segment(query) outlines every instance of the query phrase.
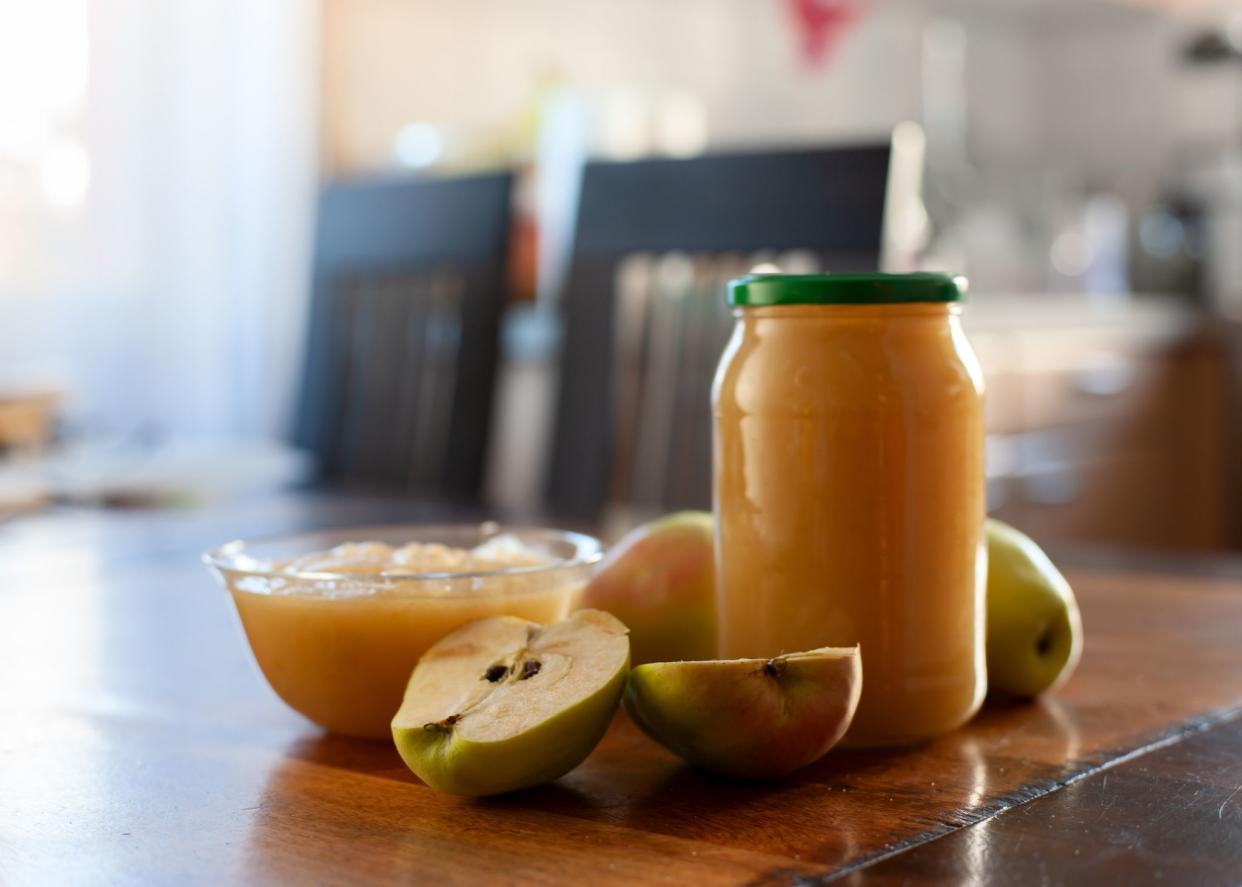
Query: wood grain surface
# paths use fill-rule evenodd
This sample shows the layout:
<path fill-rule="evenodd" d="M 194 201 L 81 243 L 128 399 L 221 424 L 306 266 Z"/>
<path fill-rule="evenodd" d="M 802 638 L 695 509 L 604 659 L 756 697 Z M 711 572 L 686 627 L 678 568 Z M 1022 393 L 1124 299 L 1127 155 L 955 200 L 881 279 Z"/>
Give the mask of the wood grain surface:
<path fill-rule="evenodd" d="M 1236 765 L 1242 690 L 1242 587 L 1237 578 L 1093 568 L 1070 573 L 1083 607 L 1088 644 L 1077 676 L 1051 698 L 1029 705 L 990 705 L 963 731 L 918 748 L 883 752 L 835 752 L 783 783 L 733 784 L 687 767 L 639 734 L 622 714 L 589 760 L 555 784 L 501 799 L 466 801 L 438 794 L 417 782 L 388 745 L 326 736 L 281 705 L 254 666 L 227 597 L 195 559 L 198 551 L 225 539 L 292 528 L 427 519 L 443 513 L 400 503 L 295 498 L 206 513 L 102 516 L 71 512 L 12 521 L 0 531 L 0 883 L 541 883 L 794 884 L 845 878 L 927 881 L 1041 880 L 1041 857 L 1059 882 L 1095 882 L 1139 869 L 1127 854 L 1146 852 L 1175 860 L 1203 857 L 1202 875 L 1238 866 L 1238 807 L 1209 815 L 1242 780 Z M 1180 827 L 1154 832 L 1162 816 Z M 1107 774 L 1111 793 L 1096 788 Z"/>
<path fill-rule="evenodd" d="M 858 872 L 848 883 L 911 885 L 970 882 L 989 871 L 1012 883 L 1144 884 L 1152 881 L 1184 885 L 1235 885 L 1242 881 L 1242 719 L 1232 719 L 1216 729 L 1195 730 L 1179 742 L 1172 742 L 1083 778 L 1062 790 L 1005 812 L 985 822 Z M 1004 860 L 1004 870 L 998 870 L 995 860 Z"/>

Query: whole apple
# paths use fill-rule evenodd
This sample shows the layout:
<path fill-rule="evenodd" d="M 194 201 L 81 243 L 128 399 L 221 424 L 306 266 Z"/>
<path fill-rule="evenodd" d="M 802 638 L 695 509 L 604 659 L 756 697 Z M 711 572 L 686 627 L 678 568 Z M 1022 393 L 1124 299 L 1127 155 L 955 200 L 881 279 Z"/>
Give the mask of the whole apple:
<path fill-rule="evenodd" d="M 630 629 L 632 663 L 711 659 L 715 654 L 714 517 L 708 512 L 685 511 L 668 515 L 634 529 L 613 547 L 584 592 L 581 606 L 609 611 Z"/>
<path fill-rule="evenodd" d="M 1078 606 L 1069 584 L 1038 545 L 1026 535 L 1006 524 L 990 519 L 986 527 L 988 554 L 987 606 L 987 662 L 989 689 L 1013 696 L 1033 697 L 1065 681 L 1076 667 L 1082 648 L 1082 629 Z"/>

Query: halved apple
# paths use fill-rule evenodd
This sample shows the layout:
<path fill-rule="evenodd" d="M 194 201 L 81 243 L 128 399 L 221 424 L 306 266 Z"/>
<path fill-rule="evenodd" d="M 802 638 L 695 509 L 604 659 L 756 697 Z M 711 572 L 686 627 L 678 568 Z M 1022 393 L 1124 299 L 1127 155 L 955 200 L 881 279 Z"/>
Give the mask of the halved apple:
<path fill-rule="evenodd" d="M 565 620 L 545 627 L 516 617 L 494 617 L 473 622 L 445 636 L 422 657 L 412 675 L 402 705 L 392 721 L 393 738 L 404 761 L 419 778 L 436 789 L 463 796 L 493 795 L 531 787 L 556 779 L 579 764 L 601 739 L 619 702 L 629 665 L 629 644 L 626 626 L 606 612 L 582 609 Z"/>
<path fill-rule="evenodd" d="M 785 775 L 817 760 L 841 738 L 852 720 L 861 692 L 862 668 L 859 648 L 824 648 L 766 659 L 693 661 L 645 664 L 632 669 L 623 701 L 633 720 L 644 732 L 676 754 L 707 769 L 738 778 L 769 778 Z"/>

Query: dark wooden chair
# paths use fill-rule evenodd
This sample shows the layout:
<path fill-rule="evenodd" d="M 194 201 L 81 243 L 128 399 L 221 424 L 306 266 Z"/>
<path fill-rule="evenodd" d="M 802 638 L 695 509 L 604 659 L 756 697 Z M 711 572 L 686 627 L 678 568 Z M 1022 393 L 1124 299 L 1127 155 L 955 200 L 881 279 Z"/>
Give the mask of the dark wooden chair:
<path fill-rule="evenodd" d="M 474 501 L 480 494 L 498 354 L 498 328 L 504 301 L 511 175 L 499 174 L 467 178 L 425 181 L 390 179 L 326 185 L 319 200 L 310 327 L 296 441 L 315 454 L 322 480 L 345 486 Z"/>
<path fill-rule="evenodd" d="M 710 383 L 733 322 L 723 302 L 721 284 L 770 254 L 798 251 L 797 261 L 811 270 L 852 271 L 877 270 L 881 250 L 890 147 L 884 143 L 857 147 L 721 155 L 685 160 L 660 159 L 628 163 L 589 163 L 584 172 L 573 255 L 561 306 L 565 329 L 552 455 L 547 476 L 547 505 L 556 514 L 597 517 L 613 504 L 641 513 L 711 505 Z"/>

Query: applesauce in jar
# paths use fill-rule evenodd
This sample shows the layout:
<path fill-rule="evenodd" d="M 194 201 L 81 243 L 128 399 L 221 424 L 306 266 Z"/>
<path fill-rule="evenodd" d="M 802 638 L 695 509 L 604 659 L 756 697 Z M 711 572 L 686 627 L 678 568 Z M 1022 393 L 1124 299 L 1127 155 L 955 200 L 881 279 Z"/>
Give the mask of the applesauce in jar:
<path fill-rule="evenodd" d="M 718 655 L 725 658 L 767 657 L 825 646 L 862 645 L 863 695 L 845 742 L 858 746 L 904 744 L 946 733 L 971 718 L 986 691 L 983 521 L 985 504 L 981 370 L 959 324 L 960 279 L 935 274 L 869 275 L 751 275 L 728 285 L 737 324 L 714 381 L 714 497 L 717 516 Z"/>

